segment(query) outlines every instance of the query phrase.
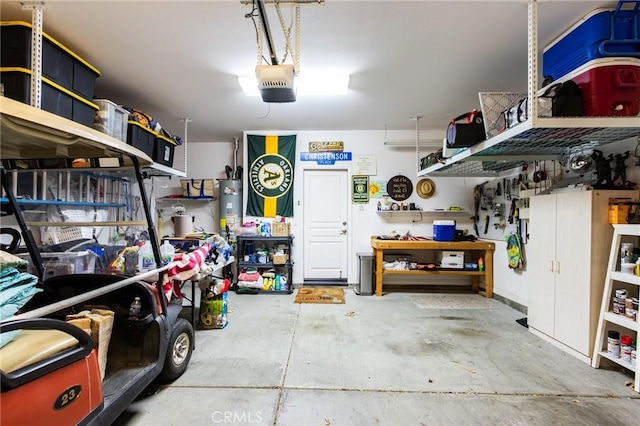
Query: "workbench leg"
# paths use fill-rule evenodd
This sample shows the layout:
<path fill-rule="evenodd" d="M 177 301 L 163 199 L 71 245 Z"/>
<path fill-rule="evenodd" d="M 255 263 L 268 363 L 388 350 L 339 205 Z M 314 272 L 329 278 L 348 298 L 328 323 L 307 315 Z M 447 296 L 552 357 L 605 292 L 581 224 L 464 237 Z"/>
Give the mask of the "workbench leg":
<path fill-rule="evenodd" d="M 485 267 L 485 281 L 486 291 L 485 298 L 493 298 L 493 250 L 485 250 L 485 257 L 484 261 Z"/>
<path fill-rule="evenodd" d="M 480 276 L 474 275 L 472 277 L 471 275 L 472 287 L 472 291 L 475 293 L 479 293 L 479 288 Z"/>
<path fill-rule="evenodd" d="M 382 296 L 382 292 L 383 276 L 382 272 L 383 270 L 383 250 L 379 249 L 374 249 L 374 253 L 376 260 L 376 288 L 375 293 L 376 291 L 376 296 Z"/>

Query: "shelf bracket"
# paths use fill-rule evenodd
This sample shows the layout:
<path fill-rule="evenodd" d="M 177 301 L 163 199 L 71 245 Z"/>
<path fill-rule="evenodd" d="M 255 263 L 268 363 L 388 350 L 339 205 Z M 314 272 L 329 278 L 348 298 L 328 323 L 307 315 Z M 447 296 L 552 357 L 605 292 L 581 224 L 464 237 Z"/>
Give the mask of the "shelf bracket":
<path fill-rule="evenodd" d="M 22 6 L 22 10 L 32 10 L 32 16 L 31 51 L 31 85 L 30 102 L 31 106 L 40 109 L 41 107 L 42 68 L 42 44 L 43 22 L 43 11 L 46 7 L 43 1 L 23 1 Z"/>
<path fill-rule="evenodd" d="M 528 58 L 527 77 L 528 85 L 527 90 L 528 98 L 529 118 L 532 127 L 536 127 L 538 119 L 538 103 L 537 98 L 538 76 L 538 0 L 528 0 L 528 23 L 527 27 L 528 33 Z"/>

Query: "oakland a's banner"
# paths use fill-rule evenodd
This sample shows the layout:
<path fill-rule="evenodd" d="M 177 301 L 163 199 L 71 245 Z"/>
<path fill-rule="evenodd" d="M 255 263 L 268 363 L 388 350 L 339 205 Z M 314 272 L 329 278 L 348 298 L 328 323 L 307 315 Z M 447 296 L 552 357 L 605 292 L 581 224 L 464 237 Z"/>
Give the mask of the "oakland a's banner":
<path fill-rule="evenodd" d="M 248 144 L 249 184 L 247 211 L 247 216 L 272 217 L 278 215 L 286 217 L 293 217 L 293 187 L 296 141 L 296 135 L 277 136 L 247 135 Z"/>

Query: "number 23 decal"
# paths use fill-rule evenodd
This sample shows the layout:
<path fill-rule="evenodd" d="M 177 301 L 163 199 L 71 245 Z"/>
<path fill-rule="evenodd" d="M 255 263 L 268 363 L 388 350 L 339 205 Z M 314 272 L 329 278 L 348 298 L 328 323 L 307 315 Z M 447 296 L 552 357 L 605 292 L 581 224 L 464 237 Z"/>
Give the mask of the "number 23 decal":
<path fill-rule="evenodd" d="M 57 398 L 54 404 L 54 410 L 60 410 L 64 408 L 76 400 L 79 396 L 81 392 L 82 387 L 79 385 L 75 385 L 65 390 L 62 394 L 60 394 Z"/>

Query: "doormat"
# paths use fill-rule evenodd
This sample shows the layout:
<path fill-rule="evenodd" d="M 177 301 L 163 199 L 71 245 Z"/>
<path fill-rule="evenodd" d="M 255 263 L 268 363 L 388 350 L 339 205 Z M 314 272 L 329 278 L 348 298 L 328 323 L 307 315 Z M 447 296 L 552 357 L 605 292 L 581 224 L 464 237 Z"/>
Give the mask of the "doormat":
<path fill-rule="evenodd" d="M 303 287 L 305 286 L 299 288 L 293 303 L 327 304 L 345 304 L 344 293 L 343 288 L 331 287 Z"/>
<path fill-rule="evenodd" d="M 492 306 L 492 301 L 482 296 L 474 294 L 429 294 L 427 295 L 419 295 L 411 297 L 412 301 L 420 308 L 425 309 L 490 309 Z"/>

